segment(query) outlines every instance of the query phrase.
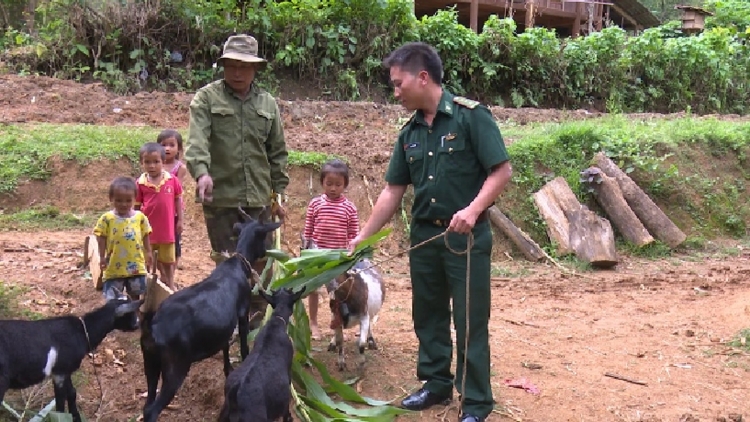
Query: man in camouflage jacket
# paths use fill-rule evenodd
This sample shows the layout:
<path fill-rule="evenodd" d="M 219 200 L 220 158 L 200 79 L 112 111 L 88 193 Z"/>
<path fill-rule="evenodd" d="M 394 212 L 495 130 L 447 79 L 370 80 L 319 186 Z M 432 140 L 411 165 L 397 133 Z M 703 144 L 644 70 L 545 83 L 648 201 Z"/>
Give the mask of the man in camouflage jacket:
<path fill-rule="evenodd" d="M 238 206 L 255 219 L 268 219 L 273 213 L 283 219 L 285 212 L 281 204 L 272 204 L 277 193 L 283 196 L 289 181 L 287 170 L 288 154 L 278 105 L 273 97 L 253 83 L 256 73 L 268 63 L 258 56 L 258 44 L 255 38 L 247 35 L 235 35 L 229 37 L 224 46 L 223 54 L 216 64 L 224 67 L 224 79 L 210 83 L 197 91 L 190 105 L 190 122 L 185 154 L 186 167 L 197 183 L 197 199 L 202 202 L 205 221 L 212 250 L 211 256 L 217 265 L 224 260 L 223 252 L 233 253 L 237 245 L 232 232 L 233 224 L 242 221 Z M 256 270 L 261 273 L 266 262 L 257 262 Z M 269 246 L 273 239 L 269 236 Z"/>

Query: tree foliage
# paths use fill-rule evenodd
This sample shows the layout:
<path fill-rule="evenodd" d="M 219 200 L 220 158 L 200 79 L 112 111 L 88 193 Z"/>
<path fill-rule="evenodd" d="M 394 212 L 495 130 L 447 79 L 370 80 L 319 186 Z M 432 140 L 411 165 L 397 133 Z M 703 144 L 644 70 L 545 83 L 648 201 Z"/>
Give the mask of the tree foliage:
<path fill-rule="evenodd" d="M 680 31 L 679 21 L 671 21 L 633 37 L 615 25 L 585 37 L 561 38 L 551 29 L 537 27 L 519 32 L 513 19 L 490 16 L 479 35 L 458 23 L 456 11 L 450 8 L 416 20 L 407 0 L 289 0 L 274 2 L 257 0 L 148 0 L 120 2 L 94 2 L 78 0 L 47 0 L 37 8 L 36 35 L 27 34 L 21 29 L 7 29 L 0 42 L 5 48 L 3 61 L 18 72 L 38 72 L 62 78 L 101 81 L 119 93 L 147 90 L 192 90 L 220 76 L 220 70 L 213 67 L 226 37 L 235 32 L 251 33 L 259 40 L 262 55 L 273 62 L 261 80 L 271 91 L 285 78 L 294 78 L 329 90 L 334 98 L 354 100 L 373 90 L 388 89 L 381 61 L 388 52 L 407 41 L 420 40 L 436 45 L 445 64 L 445 85 L 455 92 L 489 103 L 510 106 L 592 107 L 609 111 L 640 111 L 669 112 L 689 109 L 696 112 L 747 113 L 749 105 L 750 3 L 743 0 L 707 0 L 704 6 L 714 13 L 703 33 L 690 37 Z M 660 6 L 674 10 L 671 0 L 662 0 Z"/>

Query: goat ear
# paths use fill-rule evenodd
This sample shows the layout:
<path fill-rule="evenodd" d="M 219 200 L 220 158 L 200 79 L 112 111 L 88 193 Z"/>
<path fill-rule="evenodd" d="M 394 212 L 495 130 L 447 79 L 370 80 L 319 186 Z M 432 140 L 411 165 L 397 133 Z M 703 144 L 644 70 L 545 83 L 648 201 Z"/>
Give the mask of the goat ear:
<path fill-rule="evenodd" d="M 298 301 L 303 295 L 306 290 L 307 286 L 303 286 L 300 290 L 295 293 L 294 292 L 293 300 L 294 298 L 294 302 Z"/>
<path fill-rule="evenodd" d="M 258 292 L 267 302 L 273 306 L 274 305 L 272 297 L 269 295 L 262 289 L 262 288 L 258 290 Z"/>
<path fill-rule="evenodd" d="M 263 225 L 263 231 L 266 233 L 271 232 L 279 228 L 282 224 L 282 222 L 273 222 L 271 223 L 267 223 Z"/>
<path fill-rule="evenodd" d="M 139 301 L 134 301 L 123 304 L 118 306 L 115 311 L 115 317 L 120 317 L 126 314 L 134 312 L 141 306 L 142 302 L 141 300 L 137 300 Z"/>

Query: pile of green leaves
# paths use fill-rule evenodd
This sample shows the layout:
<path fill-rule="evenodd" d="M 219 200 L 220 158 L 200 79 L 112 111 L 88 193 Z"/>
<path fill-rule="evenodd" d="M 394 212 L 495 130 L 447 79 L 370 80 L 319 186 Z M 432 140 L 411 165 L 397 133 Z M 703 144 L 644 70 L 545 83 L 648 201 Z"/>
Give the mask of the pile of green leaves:
<path fill-rule="evenodd" d="M 294 404 L 297 415 L 302 421 L 362 421 L 383 422 L 392 421 L 397 415 L 410 413 L 406 410 L 391 406 L 388 401 L 378 400 L 362 396 L 350 385 L 331 376 L 326 367 L 312 357 L 311 336 L 308 317 L 302 300 L 296 303 L 288 331 L 295 348 L 295 356 L 292 367 Z M 390 233 L 392 229 L 385 229 L 364 240 L 351 254 L 346 250 L 331 249 L 303 250 L 299 257 L 292 258 L 280 249 L 270 250 L 266 254 L 272 258 L 268 263 L 275 263 L 274 279 L 268 289 L 275 290 L 282 288 L 305 289 L 305 296 L 352 268 L 356 263 L 364 258 L 372 257 L 374 245 Z M 310 366 L 319 373 L 324 385 L 320 384 L 308 370 Z M 269 305 L 266 315 L 266 321 L 272 313 Z"/>

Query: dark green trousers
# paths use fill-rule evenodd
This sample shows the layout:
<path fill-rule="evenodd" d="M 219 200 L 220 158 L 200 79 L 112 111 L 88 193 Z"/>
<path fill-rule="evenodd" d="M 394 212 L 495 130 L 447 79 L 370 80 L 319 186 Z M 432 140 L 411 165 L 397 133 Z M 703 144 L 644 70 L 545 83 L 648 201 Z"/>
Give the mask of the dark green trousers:
<path fill-rule="evenodd" d="M 215 207 L 204 205 L 203 210 L 208 235 L 212 250 L 211 257 L 217 266 L 226 259 L 221 252 L 228 252 L 230 256 L 236 251 L 237 241 L 233 232 L 234 223 L 245 222 L 237 207 Z M 257 328 L 264 315 L 262 311 L 266 308 L 267 302 L 259 295 L 252 295 L 250 313 L 251 317 L 250 330 Z M 270 217 L 267 210 L 264 214 L 262 208 L 242 208 L 246 213 L 256 220 L 269 221 Z M 268 259 L 262 258 L 254 263 L 253 268 L 261 275 Z M 266 247 L 271 248 L 273 244 L 273 231 L 266 238 Z M 264 287 L 268 286 L 272 277 L 272 271 L 268 271 L 266 278 L 262 282 Z M 252 319 L 252 315 L 257 311 L 261 312 Z"/>
<path fill-rule="evenodd" d="M 424 388 L 433 393 L 446 396 L 451 394 L 454 383 L 458 392 L 464 396 L 464 413 L 485 417 L 492 411 L 494 404 L 490 381 L 490 354 L 488 328 L 491 300 L 490 278 L 492 237 L 489 221 L 477 223 L 473 231 L 474 239 L 471 255 L 471 274 L 469 298 L 469 342 L 465 389 L 461 392 L 466 328 L 466 255 L 456 255 L 446 247 L 444 238 L 439 238 L 410 252 L 410 268 L 413 293 L 413 319 L 415 331 L 419 341 L 417 375 L 420 380 L 426 381 Z M 446 229 L 416 220 L 411 227 L 411 244 L 415 245 L 440 233 Z M 451 372 L 452 344 L 450 331 L 451 315 L 451 300 L 453 309 L 452 316 L 456 331 L 457 367 L 455 381 Z M 447 239 L 451 248 L 459 252 L 466 250 L 468 236 L 449 232 Z"/>

